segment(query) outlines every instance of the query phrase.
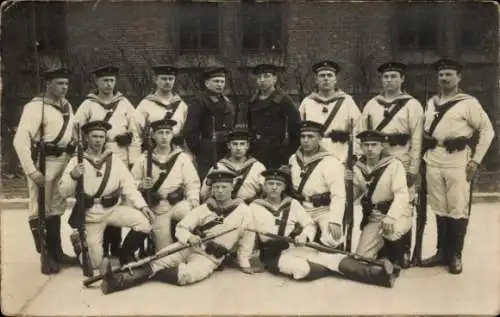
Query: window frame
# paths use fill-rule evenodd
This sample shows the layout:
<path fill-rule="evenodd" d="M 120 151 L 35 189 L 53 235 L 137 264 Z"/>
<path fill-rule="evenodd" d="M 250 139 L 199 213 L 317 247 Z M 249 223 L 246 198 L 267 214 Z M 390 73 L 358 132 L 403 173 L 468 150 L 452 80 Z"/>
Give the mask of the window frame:
<path fill-rule="evenodd" d="M 221 19 L 222 20 L 220 3 L 216 1 L 182 1 L 177 0 L 176 3 L 175 28 L 179 31 L 175 32 L 175 41 L 177 53 L 181 55 L 187 55 L 204 53 L 219 54 L 221 50 L 222 32 L 223 34 Z M 182 10 L 189 6 L 195 7 L 197 18 L 196 33 L 197 39 L 196 48 L 191 49 L 183 48 L 181 42 Z M 213 6 L 215 11 L 216 35 L 216 48 L 201 48 L 201 37 L 202 38 L 200 22 L 200 12 L 203 12 L 203 6 Z"/>
<path fill-rule="evenodd" d="M 278 0 L 260 1 L 256 0 L 252 1 L 242 1 L 240 7 L 239 22 L 238 20 L 239 30 L 239 49 L 242 54 L 281 54 L 285 52 L 286 48 L 286 22 L 287 10 L 286 1 Z M 259 27 L 258 40 L 258 44 L 257 48 L 249 48 L 244 46 L 245 32 L 246 7 L 251 5 L 263 7 L 268 6 L 275 6 L 277 15 L 279 13 L 279 20 L 278 24 L 280 28 L 278 36 L 279 46 L 278 48 L 273 49 L 266 47 L 263 32 L 264 28 L 264 19 L 262 16 L 258 22 Z M 252 14 L 259 16 L 257 12 Z"/>

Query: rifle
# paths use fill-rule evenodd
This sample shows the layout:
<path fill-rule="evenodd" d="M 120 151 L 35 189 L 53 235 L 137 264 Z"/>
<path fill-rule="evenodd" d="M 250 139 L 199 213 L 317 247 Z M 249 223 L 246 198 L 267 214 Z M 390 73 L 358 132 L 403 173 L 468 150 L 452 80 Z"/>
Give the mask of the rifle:
<path fill-rule="evenodd" d="M 44 184 L 39 186 L 38 191 L 38 198 L 37 196 L 38 207 L 36 227 L 36 232 L 35 236 L 37 237 L 35 243 L 38 241 L 40 255 L 41 269 L 42 274 L 49 275 L 51 272 L 51 262 L 53 261 L 49 256 L 47 244 L 47 234 L 45 208 L 45 182 L 46 160 L 44 138 L 45 133 L 44 130 L 44 112 L 45 90 L 43 90 L 42 99 L 41 119 L 40 128 L 40 138 L 36 149 L 38 153 L 39 172 L 44 176 Z M 40 92 L 40 69 L 37 43 L 35 39 L 34 47 L 37 81 L 37 91 Z M 35 7 L 33 7 L 32 17 L 33 21 L 33 29 L 35 35 L 36 33 L 36 18 Z M 34 157 L 36 161 L 36 155 Z"/>
<path fill-rule="evenodd" d="M 218 160 L 217 145 L 216 126 L 216 119 L 214 114 L 212 114 L 212 137 L 211 139 L 213 151 L 213 167 L 216 171 L 218 168 L 217 164 Z"/>
<path fill-rule="evenodd" d="M 39 172 L 43 175 L 44 179 L 44 184 L 39 186 L 38 191 L 38 239 L 40 247 L 40 251 L 41 271 L 43 274 L 48 275 L 51 273 L 50 264 L 51 259 L 49 257 L 47 242 L 46 213 L 45 215 L 45 185 L 46 159 L 44 137 L 45 133 L 44 130 L 44 94 L 42 97 L 42 108 L 40 130 L 40 138 L 38 146 L 38 154 Z"/>
<path fill-rule="evenodd" d="M 82 259 L 82 268 L 84 276 L 91 277 L 93 276 L 93 271 L 91 263 L 89 254 L 87 241 L 86 237 L 85 222 L 85 215 L 86 215 L 84 203 L 84 188 L 83 175 L 81 175 L 77 181 L 76 188 L 76 197 L 78 221 L 77 229 L 80 243 Z M 83 163 L 83 149 L 81 137 L 80 127 L 78 123 L 75 125 L 77 137 L 77 160 L 78 164 Z"/>
<path fill-rule="evenodd" d="M 123 272 L 134 268 L 139 267 L 152 262 L 156 260 L 164 257 L 181 251 L 192 247 L 194 245 L 188 244 L 184 245 L 180 244 L 176 246 L 171 245 L 164 248 L 159 251 L 153 255 L 149 256 L 138 261 L 129 263 L 123 266 L 112 269 L 112 273 Z M 208 236 L 201 239 L 201 243 L 206 242 L 233 231 L 240 227 L 235 227 L 230 229 L 225 230 L 219 233 Z M 87 287 L 96 282 L 105 278 L 100 274 L 90 278 L 83 281 L 83 285 Z"/>
<path fill-rule="evenodd" d="M 346 251 L 350 252 L 352 248 L 352 236 L 354 221 L 354 202 L 353 183 L 353 179 L 346 180 L 346 211 L 345 221 L 346 241 L 344 246 Z M 346 167 L 349 171 L 353 172 L 354 162 L 354 135 L 354 123 L 351 117 L 349 124 L 349 132 L 348 153 Z"/>
<path fill-rule="evenodd" d="M 427 220 L 427 193 L 426 170 L 426 166 L 425 162 L 422 158 L 419 172 L 421 177 L 421 181 L 416 204 L 416 210 L 417 214 L 416 221 L 416 229 L 415 244 L 412 256 L 411 263 L 413 266 L 417 266 L 421 263 L 422 259 L 422 249 L 423 237 Z M 427 67 L 425 67 L 425 71 L 424 75 L 425 81 L 425 90 L 424 111 L 425 113 L 428 98 L 428 94 Z M 426 152 L 422 151 L 422 157 Z M 425 60 L 424 63 L 425 66 Z"/>
<path fill-rule="evenodd" d="M 153 146 L 151 128 L 151 123 L 149 119 L 149 114 L 147 114 L 145 120 L 145 125 L 144 136 L 147 148 L 146 149 L 147 153 L 146 168 L 146 177 L 151 178 L 152 176 L 152 162 Z M 151 236 L 152 235 L 148 235 L 147 240 L 147 247 L 146 254 L 150 255 L 155 253 L 153 240 Z M 152 201 L 151 194 L 151 189 L 146 189 L 146 203 L 150 206 Z"/>
<path fill-rule="evenodd" d="M 346 251 L 341 250 L 325 246 L 318 243 L 312 242 L 307 242 L 303 245 L 321 252 L 332 254 L 342 254 L 353 258 L 359 261 L 361 261 L 379 266 L 384 267 L 389 274 L 392 274 L 392 270 L 400 270 L 400 267 L 396 265 L 392 265 L 390 262 L 386 261 L 369 258 Z M 266 232 L 261 232 L 257 230 L 247 228 L 246 230 L 261 235 L 266 236 L 275 240 L 286 242 L 294 244 L 294 240 L 292 238 Z"/>

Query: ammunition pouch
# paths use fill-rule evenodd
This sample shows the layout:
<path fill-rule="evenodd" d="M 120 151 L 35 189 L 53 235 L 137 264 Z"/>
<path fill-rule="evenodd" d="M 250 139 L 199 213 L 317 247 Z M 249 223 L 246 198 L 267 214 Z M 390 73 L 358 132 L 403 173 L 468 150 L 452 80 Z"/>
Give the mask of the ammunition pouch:
<path fill-rule="evenodd" d="M 466 146 L 470 145 L 471 141 L 469 138 L 463 137 L 459 137 L 457 138 L 447 139 L 443 141 L 443 145 L 446 149 L 448 153 L 452 153 L 457 152 L 464 150 Z"/>
<path fill-rule="evenodd" d="M 289 243 L 285 241 L 273 240 L 269 240 L 269 241 L 262 243 L 260 253 L 260 258 L 263 263 L 267 260 L 274 258 L 278 258 L 284 250 L 288 249 L 289 247 Z"/>
<path fill-rule="evenodd" d="M 93 206 L 96 202 L 100 202 L 101 204 L 104 208 L 108 208 L 112 207 L 117 204 L 120 196 L 120 192 L 116 191 L 108 195 L 105 195 L 100 198 L 95 198 L 86 194 L 84 194 L 84 206 L 85 210 L 92 208 Z"/>
<path fill-rule="evenodd" d="M 294 239 L 303 232 L 303 228 L 297 221 L 294 225 L 294 229 L 292 231 L 289 235 L 290 238 Z"/>
<path fill-rule="evenodd" d="M 215 258 L 220 259 L 230 252 L 229 251 L 226 247 L 225 247 L 213 241 L 209 241 L 204 245 L 206 245 L 205 252 L 210 255 L 214 256 Z"/>
<path fill-rule="evenodd" d="M 181 201 L 185 199 L 184 188 L 182 187 L 180 187 L 174 191 L 170 193 L 166 196 L 166 200 L 168 201 L 170 205 L 174 206 L 175 205 Z"/>
<path fill-rule="evenodd" d="M 423 137 L 422 146 L 422 150 L 424 153 L 429 150 L 434 149 L 437 145 L 437 140 L 433 137 L 425 133 L 424 133 Z"/>
<path fill-rule="evenodd" d="M 330 197 L 331 193 L 329 192 L 324 192 L 326 193 L 315 194 L 311 196 L 310 196 L 309 200 L 313 205 L 315 207 L 327 206 L 331 203 L 331 199 Z"/>
<path fill-rule="evenodd" d="M 148 191 L 146 190 L 142 190 L 141 193 L 146 202 L 148 203 L 150 207 L 154 207 L 158 205 L 162 199 L 161 195 L 157 192 L 152 192 L 151 190 L 149 200 L 148 202 L 148 194 L 147 196 Z"/>
<path fill-rule="evenodd" d="M 363 215 L 362 220 L 360 225 L 361 231 L 368 222 L 369 218 L 374 209 L 380 212 L 385 215 L 387 214 L 393 201 L 393 200 L 379 202 L 377 203 L 373 203 L 364 197 L 361 200 L 362 211 Z"/>
<path fill-rule="evenodd" d="M 346 143 L 349 141 L 349 133 L 345 131 L 339 130 L 332 130 L 332 131 L 327 134 L 327 135 L 333 142 Z"/>
<path fill-rule="evenodd" d="M 397 145 L 401 146 L 405 146 L 408 142 L 410 138 L 411 137 L 407 134 L 403 134 L 396 133 L 392 134 L 388 134 L 387 136 L 387 140 L 390 146 L 397 146 Z"/>
<path fill-rule="evenodd" d="M 131 132 L 128 132 L 115 136 L 114 140 L 115 140 L 118 146 L 122 147 L 129 146 L 132 142 L 132 134 Z"/>

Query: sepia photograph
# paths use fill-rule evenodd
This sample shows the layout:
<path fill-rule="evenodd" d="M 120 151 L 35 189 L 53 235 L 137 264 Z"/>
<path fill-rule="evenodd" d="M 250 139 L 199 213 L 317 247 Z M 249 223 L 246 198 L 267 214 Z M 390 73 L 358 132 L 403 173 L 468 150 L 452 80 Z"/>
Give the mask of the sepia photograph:
<path fill-rule="evenodd" d="M 364 315 L 500 315 L 500 7 L 493 1 L 216 0 L 6 0 L 0 5 L 0 230 L 1 312 L 8 316 L 151 316 L 186 315 L 245 316 Z"/>

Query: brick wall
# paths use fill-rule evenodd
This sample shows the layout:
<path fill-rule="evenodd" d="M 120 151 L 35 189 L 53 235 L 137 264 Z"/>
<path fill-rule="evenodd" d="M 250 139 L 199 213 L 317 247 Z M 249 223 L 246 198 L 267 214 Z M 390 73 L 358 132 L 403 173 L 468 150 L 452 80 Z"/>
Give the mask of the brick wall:
<path fill-rule="evenodd" d="M 66 3 L 65 27 L 67 46 L 62 58 L 76 70 L 68 97 L 77 105 L 92 87 L 90 80 L 90 69 L 104 63 L 121 63 L 122 73 L 118 86 L 135 103 L 152 89 L 151 74 L 147 66 L 153 63 L 174 62 L 186 70 L 179 76 L 178 87 L 182 94 L 191 94 L 197 89 L 195 76 L 204 66 L 227 65 L 232 71 L 231 88 L 238 94 L 249 95 L 253 88 L 252 80 L 247 74 L 248 66 L 263 62 L 279 63 L 286 68 L 282 78 L 283 86 L 298 100 L 310 91 L 313 84 L 310 69 L 311 64 L 318 59 L 331 58 L 340 63 L 343 69 L 339 77 L 340 87 L 350 93 L 361 106 L 381 88 L 376 70 L 377 65 L 389 59 L 398 58 L 411 65 L 406 84 L 409 92 L 422 100 L 436 90 L 436 79 L 431 71 L 426 71 L 423 64 L 432 62 L 441 54 L 471 60 L 464 75 L 463 88 L 478 97 L 494 121 L 498 116 L 498 45 L 494 46 L 495 50 L 484 53 L 482 57 L 461 55 L 455 49 L 456 12 L 452 5 L 441 4 L 448 29 L 443 33 L 445 37 L 440 53 L 423 54 L 416 52 L 402 54 L 394 49 L 391 21 L 398 7 L 391 2 L 302 1 L 287 1 L 283 8 L 285 31 L 285 47 L 283 51 L 264 54 L 243 54 L 240 49 L 241 31 L 241 5 L 239 1 L 224 1 L 219 4 L 219 21 L 220 39 L 219 52 L 207 54 L 179 54 L 176 41 L 177 19 L 176 4 L 171 1 L 95 1 Z M 9 18 L 2 21 L 2 35 L 9 44 L 2 53 L 5 68 L 4 95 L 9 101 L 8 106 L 25 100 L 34 92 L 33 75 L 16 72 L 19 66 L 31 60 L 29 31 L 31 22 L 21 4 L 17 10 L 5 15 Z"/>

